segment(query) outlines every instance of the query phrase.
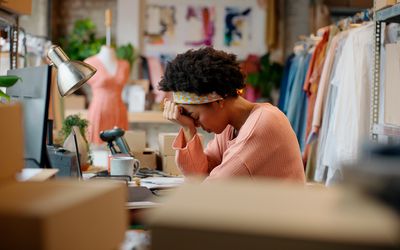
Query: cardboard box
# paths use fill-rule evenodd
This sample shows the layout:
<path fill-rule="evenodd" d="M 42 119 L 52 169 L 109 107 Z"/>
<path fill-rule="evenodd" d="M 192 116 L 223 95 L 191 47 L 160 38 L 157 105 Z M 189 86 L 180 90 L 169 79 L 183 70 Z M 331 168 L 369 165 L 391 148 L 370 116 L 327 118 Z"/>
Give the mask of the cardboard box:
<path fill-rule="evenodd" d="M 179 133 L 160 133 L 159 136 L 159 150 L 161 155 L 164 156 L 168 156 L 175 155 L 175 151 L 172 147 L 173 142 L 178 134 Z"/>
<path fill-rule="evenodd" d="M 117 249 L 123 241 L 128 225 L 128 216 L 125 205 L 127 194 L 126 185 L 118 182 L 104 181 L 85 181 L 84 182 L 70 181 L 26 182 L 21 182 L 0 186 L 0 240 L 2 249 L 37 249 L 48 250 L 55 249 L 59 250 L 82 249 L 102 249 L 106 250 Z"/>
<path fill-rule="evenodd" d="M 76 95 L 70 95 L 68 96 L 63 98 L 64 104 L 64 108 L 67 109 L 77 110 L 81 110 L 85 109 L 85 98 L 84 96 Z"/>
<path fill-rule="evenodd" d="M 5 9 L 13 13 L 15 13 L 21 15 L 30 15 L 32 12 L 32 0 L 2 0 L 4 1 L 0 1 L 0 7 Z"/>
<path fill-rule="evenodd" d="M 175 151 L 172 146 L 173 143 L 178 133 L 160 133 L 159 136 L 159 150 L 161 155 L 164 156 L 168 156 L 175 155 Z M 201 143 L 203 144 L 204 139 L 202 134 L 198 133 L 198 135 L 200 138 Z"/>
<path fill-rule="evenodd" d="M 145 150 L 146 146 L 146 132 L 143 130 L 128 130 L 126 131 L 125 132 L 124 137 L 127 142 L 129 147 L 132 152 L 141 152 Z"/>
<path fill-rule="evenodd" d="M 188 249 L 206 249 L 210 250 L 229 249 L 250 249 L 254 250 L 269 249 L 329 249 L 398 249 L 400 242 L 398 215 L 394 211 L 372 199 L 364 196 L 351 189 L 335 189 L 305 188 L 304 185 L 279 182 L 250 180 L 213 181 L 203 185 L 193 184 L 187 184 L 171 193 L 160 208 L 156 208 L 148 214 L 147 219 L 152 233 L 151 242 L 152 250 L 169 249 L 179 250 Z"/>
<path fill-rule="evenodd" d="M 132 152 L 134 157 L 140 161 L 140 168 L 145 168 L 154 169 L 154 171 L 157 167 L 156 153 L 154 150 L 150 149 L 145 149 L 144 151 L 138 152 Z"/>
<path fill-rule="evenodd" d="M 0 104 L 0 118 L 1 116 L 0 126 L 0 182 L 5 181 L 10 181 L 15 180 L 16 174 L 21 171 L 24 166 L 24 152 L 23 133 L 22 111 L 22 107 L 20 103 L 15 103 L 10 105 Z"/>
<path fill-rule="evenodd" d="M 374 7 L 375 11 L 378 10 L 388 7 L 392 6 L 392 5 L 396 4 L 396 0 L 375 0 L 375 4 Z"/>
<path fill-rule="evenodd" d="M 162 171 L 171 175 L 182 175 L 182 173 L 181 171 L 176 164 L 175 160 L 175 156 L 163 156 L 162 165 Z"/>

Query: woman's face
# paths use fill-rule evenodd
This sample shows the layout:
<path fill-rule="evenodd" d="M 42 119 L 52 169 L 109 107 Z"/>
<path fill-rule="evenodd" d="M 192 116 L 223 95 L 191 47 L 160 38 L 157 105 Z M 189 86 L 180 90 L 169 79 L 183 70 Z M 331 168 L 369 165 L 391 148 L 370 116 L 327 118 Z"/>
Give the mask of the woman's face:
<path fill-rule="evenodd" d="M 192 118 L 195 122 L 196 127 L 201 127 L 210 134 L 212 132 L 218 134 L 222 133 L 228 124 L 224 111 L 221 107 L 219 102 L 213 102 L 206 104 L 183 104 L 181 105 L 185 110 L 184 114 Z"/>

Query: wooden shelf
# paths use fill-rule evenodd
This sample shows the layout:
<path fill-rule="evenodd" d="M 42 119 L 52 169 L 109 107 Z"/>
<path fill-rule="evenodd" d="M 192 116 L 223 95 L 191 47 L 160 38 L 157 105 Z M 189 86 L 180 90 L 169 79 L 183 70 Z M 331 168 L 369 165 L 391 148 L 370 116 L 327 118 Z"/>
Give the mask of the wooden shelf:
<path fill-rule="evenodd" d="M 400 23 L 400 4 L 396 4 L 396 5 L 376 11 L 376 21 L 387 22 L 391 22 Z"/>
<path fill-rule="evenodd" d="M 373 133 L 379 135 L 383 135 L 393 137 L 400 137 L 400 127 L 398 126 L 389 125 L 385 124 L 374 124 L 373 129 Z"/>
<path fill-rule="evenodd" d="M 140 112 L 128 113 L 128 122 L 131 123 L 154 123 L 167 124 L 171 124 L 173 123 L 163 118 L 162 113 L 161 111 L 146 111 L 144 112 Z M 65 110 L 65 116 L 63 117 L 66 117 L 73 114 L 80 114 L 82 118 L 83 118 L 87 119 L 88 115 L 88 110 L 68 109 L 70 110 Z"/>

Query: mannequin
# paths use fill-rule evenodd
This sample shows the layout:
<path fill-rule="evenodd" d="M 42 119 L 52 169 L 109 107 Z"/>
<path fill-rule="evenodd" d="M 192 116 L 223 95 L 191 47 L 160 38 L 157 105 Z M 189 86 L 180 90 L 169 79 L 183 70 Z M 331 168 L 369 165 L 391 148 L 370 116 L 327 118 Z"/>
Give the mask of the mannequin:
<path fill-rule="evenodd" d="M 117 58 L 113 49 L 103 45 L 99 53 L 86 59 L 85 62 L 95 67 L 97 70 L 96 74 L 88 81 L 88 85 L 92 88 L 92 99 L 89 105 L 88 115 L 89 125 L 88 130 L 89 140 L 91 143 L 99 145 L 105 143 L 99 138 L 100 131 L 112 129 L 116 126 L 125 130 L 128 130 L 128 115 L 126 107 L 122 100 L 121 94 L 124 86 L 128 80 L 130 72 L 130 67 L 128 62 Z"/>
<path fill-rule="evenodd" d="M 89 128 L 88 126 L 89 141 L 93 144 L 104 144 L 99 135 L 101 131 L 112 129 L 116 126 L 125 130 L 128 130 L 128 115 L 126 107 L 122 100 L 121 94 L 124 86 L 128 80 L 130 72 L 130 66 L 128 62 L 117 58 L 115 51 L 111 46 L 111 10 L 107 9 L 105 13 L 105 24 L 107 33 L 106 40 L 106 45 L 102 46 L 98 54 L 90 57 L 84 61 L 94 66 L 97 70 L 96 74 L 87 82 L 92 89 L 93 97 L 90 103 L 88 112 Z"/>
<path fill-rule="evenodd" d="M 102 46 L 97 56 L 99 59 L 104 65 L 104 66 L 108 72 L 109 73 L 112 75 L 115 75 L 117 69 L 118 59 L 116 56 L 115 50 L 112 47 L 104 45 L 105 46 Z"/>
<path fill-rule="evenodd" d="M 116 126 L 125 130 L 128 130 L 128 115 L 126 107 L 122 100 L 121 94 L 124 86 L 128 80 L 130 72 L 130 67 L 128 62 L 117 58 L 115 51 L 111 46 L 111 10 L 107 9 L 105 13 L 105 24 L 107 33 L 106 40 L 106 45 L 102 46 L 99 53 L 86 59 L 85 61 L 97 69 L 96 74 L 87 82 L 92 89 L 93 96 L 89 106 L 88 114 L 89 126 L 88 128 L 89 140 L 92 144 L 104 144 L 99 135 L 101 131 L 112 129 Z"/>

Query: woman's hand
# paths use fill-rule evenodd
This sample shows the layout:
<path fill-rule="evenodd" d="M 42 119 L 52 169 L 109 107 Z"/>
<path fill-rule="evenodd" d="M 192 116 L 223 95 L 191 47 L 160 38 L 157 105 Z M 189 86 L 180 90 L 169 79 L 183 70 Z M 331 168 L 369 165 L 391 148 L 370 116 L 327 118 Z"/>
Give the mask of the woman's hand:
<path fill-rule="evenodd" d="M 196 127 L 195 122 L 193 118 L 187 115 L 184 115 L 184 111 L 183 107 L 180 106 L 169 100 L 165 99 L 164 102 L 164 106 L 163 117 L 181 126 L 186 130 L 191 131 L 191 132 L 196 131 Z"/>

